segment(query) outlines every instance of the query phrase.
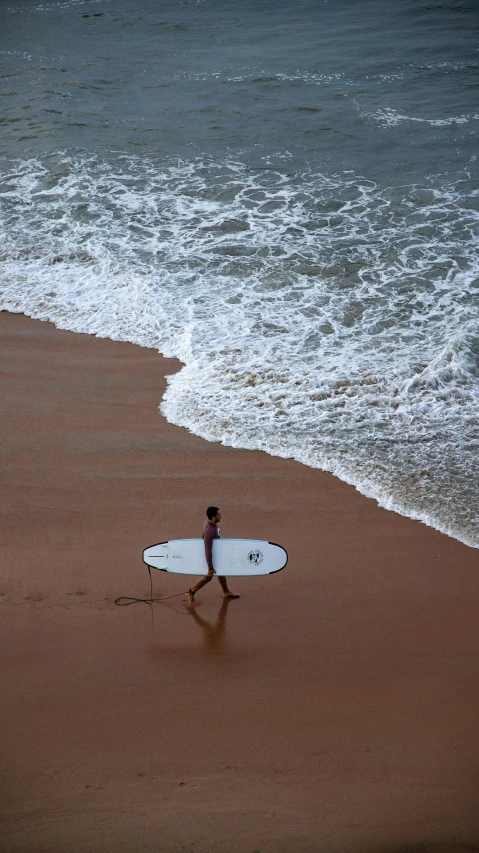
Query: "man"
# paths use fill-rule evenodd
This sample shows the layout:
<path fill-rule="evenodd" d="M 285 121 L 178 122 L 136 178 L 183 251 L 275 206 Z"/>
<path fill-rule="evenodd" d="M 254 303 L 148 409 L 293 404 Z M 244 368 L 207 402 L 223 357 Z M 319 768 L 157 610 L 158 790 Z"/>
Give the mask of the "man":
<path fill-rule="evenodd" d="M 204 523 L 202 537 L 204 541 L 205 555 L 208 568 L 208 574 L 200 578 L 198 582 L 186 592 L 186 601 L 190 604 L 195 604 L 194 594 L 205 585 L 210 582 L 216 573 L 213 564 L 212 554 L 213 540 L 220 537 L 220 533 L 218 524 L 221 519 L 221 514 L 218 507 L 208 507 L 206 511 L 207 518 Z M 239 598 L 239 595 L 231 592 L 228 587 L 225 577 L 217 576 L 223 591 L 223 597 L 227 599 L 235 598 Z"/>

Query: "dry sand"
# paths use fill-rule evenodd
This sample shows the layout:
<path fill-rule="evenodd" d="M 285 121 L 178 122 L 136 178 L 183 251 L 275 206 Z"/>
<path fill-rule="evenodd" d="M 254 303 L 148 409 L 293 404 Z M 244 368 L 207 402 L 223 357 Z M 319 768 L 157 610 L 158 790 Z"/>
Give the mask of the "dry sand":
<path fill-rule="evenodd" d="M 479 553 L 414 521 L 389 513 L 333 477 L 291 461 L 208 443 L 166 422 L 157 411 L 168 374 L 179 364 L 136 346 L 56 330 L 52 325 L 4 313 L 0 315 L 2 429 L 1 676 L 2 690 L 2 853 L 256 853 L 433 853 L 479 850 L 478 645 Z M 114 606 L 116 596 L 149 594 L 148 576 L 140 558 L 143 547 L 165 539 L 199 535 L 208 503 L 221 506 L 223 536 L 267 538 L 285 545 L 291 558 L 285 571 L 270 577 L 233 582 L 242 599 L 223 605 L 216 580 L 201 592 L 195 616 L 177 598 L 163 605 Z M 154 591 L 166 597 L 186 588 L 183 578 L 154 572 Z"/>

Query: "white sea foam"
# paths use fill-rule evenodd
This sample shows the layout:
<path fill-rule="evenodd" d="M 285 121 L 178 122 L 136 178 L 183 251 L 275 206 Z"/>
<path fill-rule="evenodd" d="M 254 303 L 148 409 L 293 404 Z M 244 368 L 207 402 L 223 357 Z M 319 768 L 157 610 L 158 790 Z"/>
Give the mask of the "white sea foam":
<path fill-rule="evenodd" d="M 0 57 L 13 57 L 23 59 L 30 61 L 33 59 L 32 55 L 26 52 L 22 51 L 18 51 L 0 50 Z"/>
<path fill-rule="evenodd" d="M 100 3 L 104 6 L 110 2 L 110 0 L 52 0 L 52 2 L 42 3 L 35 6 L 30 5 L 26 6 L 15 5 L 6 7 L 5 11 L 18 14 L 24 13 L 56 11 L 60 9 L 68 9 L 76 7 L 96 5 Z"/>
<path fill-rule="evenodd" d="M 379 124 L 383 126 L 394 126 L 403 122 L 423 123 L 438 127 L 445 126 L 466 124 L 470 122 L 479 120 L 479 114 L 462 115 L 449 117 L 442 119 L 429 119 L 405 115 L 392 108 L 384 108 L 376 111 L 368 113 L 364 112 L 362 114 L 367 117 L 371 118 Z"/>
<path fill-rule="evenodd" d="M 334 83 L 344 80 L 344 74 L 339 72 L 335 73 L 309 72 L 299 69 L 294 72 L 287 73 L 280 71 L 275 73 L 267 72 L 260 66 L 253 66 L 249 65 L 234 76 L 225 75 L 224 70 L 211 70 L 207 72 L 195 73 L 189 73 L 185 75 L 176 75 L 177 80 L 183 77 L 189 80 L 215 80 L 222 79 L 226 82 L 266 83 L 285 82 L 283 81 L 300 82 L 317 86 L 320 85 Z"/>
<path fill-rule="evenodd" d="M 161 409 L 170 420 L 208 439 L 297 459 L 308 465 L 329 470 L 389 508 L 419 519 L 477 548 L 478 481 L 477 420 L 479 337 L 477 331 L 477 196 L 462 183 L 386 188 L 350 173 L 332 177 L 310 172 L 291 175 L 286 168 L 254 170 L 240 162 L 182 161 L 163 163 L 123 155 L 108 162 L 62 154 L 43 161 L 15 162 L 0 182 L 3 281 L 0 307 L 53 321 L 60 327 L 153 347 L 184 362 L 185 367 L 171 378 Z"/>

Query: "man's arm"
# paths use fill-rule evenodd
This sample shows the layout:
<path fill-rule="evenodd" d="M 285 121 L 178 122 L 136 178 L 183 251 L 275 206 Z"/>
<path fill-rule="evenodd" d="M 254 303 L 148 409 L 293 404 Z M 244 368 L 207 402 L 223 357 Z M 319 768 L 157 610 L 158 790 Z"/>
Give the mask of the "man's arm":
<path fill-rule="evenodd" d="M 212 525 L 208 525 L 208 526 L 204 533 L 204 544 L 206 561 L 207 563 L 209 572 L 214 572 L 212 556 L 212 549 L 213 541 L 215 537 L 215 531 Z"/>

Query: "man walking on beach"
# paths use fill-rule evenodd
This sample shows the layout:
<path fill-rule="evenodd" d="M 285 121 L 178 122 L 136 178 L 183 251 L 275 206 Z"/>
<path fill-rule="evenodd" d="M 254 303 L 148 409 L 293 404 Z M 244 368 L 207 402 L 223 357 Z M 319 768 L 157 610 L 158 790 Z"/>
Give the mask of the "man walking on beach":
<path fill-rule="evenodd" d="M 204 523 L 202 535 L 204 542 L 205 553 L 208 570 L 208 574 L 200 578 L 198 582 L 186 592 L 186 601 L 190 604 L 195 604 L 194 594 L 205 585 L 210 582 L 216 573 L 213 564 L 212 554 L 213 540 L 220 537 L 220 531 L 217 525 L 221 519 L 221 514 L 218 507 L 207 507 L 206 513 L 207 517 Z M 235 598 L 239 598 L 239 595 L 231 592 L 228 587 L 225 577 L 217 576 L 223 591 L 223 597 L 227 599 Z"/>

